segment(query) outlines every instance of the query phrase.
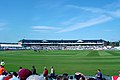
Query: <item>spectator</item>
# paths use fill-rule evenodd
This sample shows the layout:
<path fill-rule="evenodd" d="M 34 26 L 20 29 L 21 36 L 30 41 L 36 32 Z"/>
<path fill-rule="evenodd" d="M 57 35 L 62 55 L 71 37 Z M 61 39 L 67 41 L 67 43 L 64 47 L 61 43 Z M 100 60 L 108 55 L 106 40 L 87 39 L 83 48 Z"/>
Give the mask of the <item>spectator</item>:
<path fill-rule="evenodd" d="M 36 70 L 35 66 L 32 66 L 32 71 L 31 69 L 32 74 L 36 74 Z"/>
<path fill-rule="evenodd" d="M 76 80 L 79 80 L 81 78 L 81 74 L 78 72 L 76 72 L 74 78 L 75 76 Z"/>
<path fill-rule="evenodd" d="M 76 80 L 80 80 L 78 79 L 85 80 L 86 79 L 84 75 L 82 73 L 76 72 L 74 78 L 75 76 Z"/>
<path fill-rule="evenodd" d="M 19 69 L 18 74 L 22 69 L 22 67 L 19 67 Z"/>
<path fill-rule="evenodd" d="M 39 76 L 40 75 L 31 75 L 25 80 L 44 80 L 44 78 Z"/>
<path fill-rule="evenodd" d="M 19 75 L 15 72 L 13 72 L 12 78 L 8 79 L 11 80 L 20 80 L 17 76 Z"/>
<path fill-rule="evenodd" d="M 55 71 L 52 65 L 51 68 L 50 72 L 51 70 L 50 75 L 52 78 L 55 77 Z"/>
<path fill-rule="evenodd" d="M 3 66 L 5 66 L 5 63 L 3 59 L 1 62 L 2 67 Z"/>
<path fill-rule="evenodd" d="M 102 80 L 102 74 L 100 69 L 97 70 L 96 79 L 98 80 Z"/>
<path fill-rule="evenodd" d="M 44 67 L 43 76 L 46 77 L 48 76 L 48 71 L 46 67 Z"/>
<path fill-rule="evenodd" d="M 0 65 L 0 75 L 4 74 L 2 73 L 6 74 L 7 72 L 4 67 L 5 66 Z"/>
<path fill-rule="evenodd" d="M 21 80 L 26 80 L 28 76 L 29 77 L 32 73 L 29 69 L 22 69 L 18 74 L 18 75 L 20 79 Z"/>
<path fill-rule="evenodd" d="M 73 76 L 70 76 L 69 80 L 73 80 Z"/>
<path fill-rule="evenodd" d="M 57 80 L 62 80 L 63 77 L 61 76 L 57 76 Z"/>
<path fill-rule="evenodd" d="M 65 73 L 63 75 L 63 80 L 68 80 L 68 75 L 69 74 Z"/>
<path fill-rule="evenodd" d="M 12 78 L 12 74 L 10 73 L 6 74 L 8 75 L 2 80 L 10 80 L 8 79 Z"/>
<path fill-rule="evenodd" d="M 5 75 L 3 74 L 0 75 L 0 80 L 3 80 L 5 77 Z"/>

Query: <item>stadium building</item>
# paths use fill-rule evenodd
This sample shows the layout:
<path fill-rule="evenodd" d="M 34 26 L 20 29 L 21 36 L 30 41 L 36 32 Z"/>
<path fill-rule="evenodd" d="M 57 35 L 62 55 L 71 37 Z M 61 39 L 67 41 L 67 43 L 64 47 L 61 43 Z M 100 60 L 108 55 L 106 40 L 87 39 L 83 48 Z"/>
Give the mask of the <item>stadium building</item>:
<path fill-rule="evenodd" d="M 44 50 L 83 50 L 88 49 L 86 50 L 90 49 L 97 50 L 103 49 L 104 46 L 106 41 L 101 39 L 99 40 L 33 40 L 23 39 L 19 41 L 20 45 L 21 43 L 23 47 L 27 49 L 31 49 Z"/>
<path fill-rule="evenodd" d="M 15 43 L 0 43 L 0 50 L 17 50 L 20 49 L 18 50 L 23 49 L 21 44 Z"/>

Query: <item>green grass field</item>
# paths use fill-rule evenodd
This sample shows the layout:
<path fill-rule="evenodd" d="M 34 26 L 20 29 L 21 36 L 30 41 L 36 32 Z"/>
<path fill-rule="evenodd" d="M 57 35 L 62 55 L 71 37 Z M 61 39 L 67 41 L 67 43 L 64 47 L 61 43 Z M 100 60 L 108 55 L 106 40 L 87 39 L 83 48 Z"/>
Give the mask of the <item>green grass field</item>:
<path fill-rule="evenodd" d="M 80 51 L 78 50 L 60 51 L 62 50 L 54 51 L 44 51 L 36 52 L 29 50 L 24 50 L 22 51 L 0 51 L 0 59 L 5 61 L 6 64 L 5 67 L 7 70 L 8 71 L 18 71 L 19 67 L 22 66 L 23 68 L 27 68 L 31 70 L 31 66 L 34 65 L 36 67 L 37 71 L 38 74 L 42 74 L 44 66 L 46 66 L 50 73 L 50 66 L 53 66 L 55 69 L 56 74 L 64 74 L 62 73 L 74 74 L 76 72 L 80 72 L 86 75 L 95 75 L 96 71 L 97 72 L 98 67 L 99 68 L 101 69 L 103 74 L 106 75 L 110 75 L 110 76 L 114 75 L 118 75 L 118 71 L 120 70 L 120 51 L 105 51 L 81 50 Z"/>

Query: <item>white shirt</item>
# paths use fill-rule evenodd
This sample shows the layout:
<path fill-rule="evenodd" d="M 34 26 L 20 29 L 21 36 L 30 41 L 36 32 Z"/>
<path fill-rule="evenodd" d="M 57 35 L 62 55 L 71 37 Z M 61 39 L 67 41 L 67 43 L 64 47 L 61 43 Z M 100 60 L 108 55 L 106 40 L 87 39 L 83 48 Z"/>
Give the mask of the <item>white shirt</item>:
<path fill-rule="evenodd" d="M 120 80 L 120 77 L 118 77 L 117 80 Z"/>
<path fill-rule="evenodd" d="M 4 75 L 0 75 L 0 80 L 4 80 L 2 79 L 6 76 Z"/>
<path fill-rule="evenodd" d="M 51 69 L 51 73 L 54 73 L 54 69 L 52 67 Z"/>
<path fill-rule="evenodd" d="M 4 66 L 5 64 L 5 62 L 1 61 L 1 65 Z"/>

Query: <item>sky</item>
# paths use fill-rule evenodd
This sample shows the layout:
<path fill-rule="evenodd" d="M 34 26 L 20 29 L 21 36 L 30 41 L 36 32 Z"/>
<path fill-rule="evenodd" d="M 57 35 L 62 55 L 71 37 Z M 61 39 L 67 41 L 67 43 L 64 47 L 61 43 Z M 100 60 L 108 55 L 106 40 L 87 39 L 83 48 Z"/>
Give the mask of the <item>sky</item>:
<path fill-rule="evenodd" d="M 22 39 L 27 39 L 46 40 L 73 40 L 82 40 L 101 39 L 109 41 L 119 41 L 120 39 L 120 0 L 0 0 L 0 42 L 17 42 Z"/>

